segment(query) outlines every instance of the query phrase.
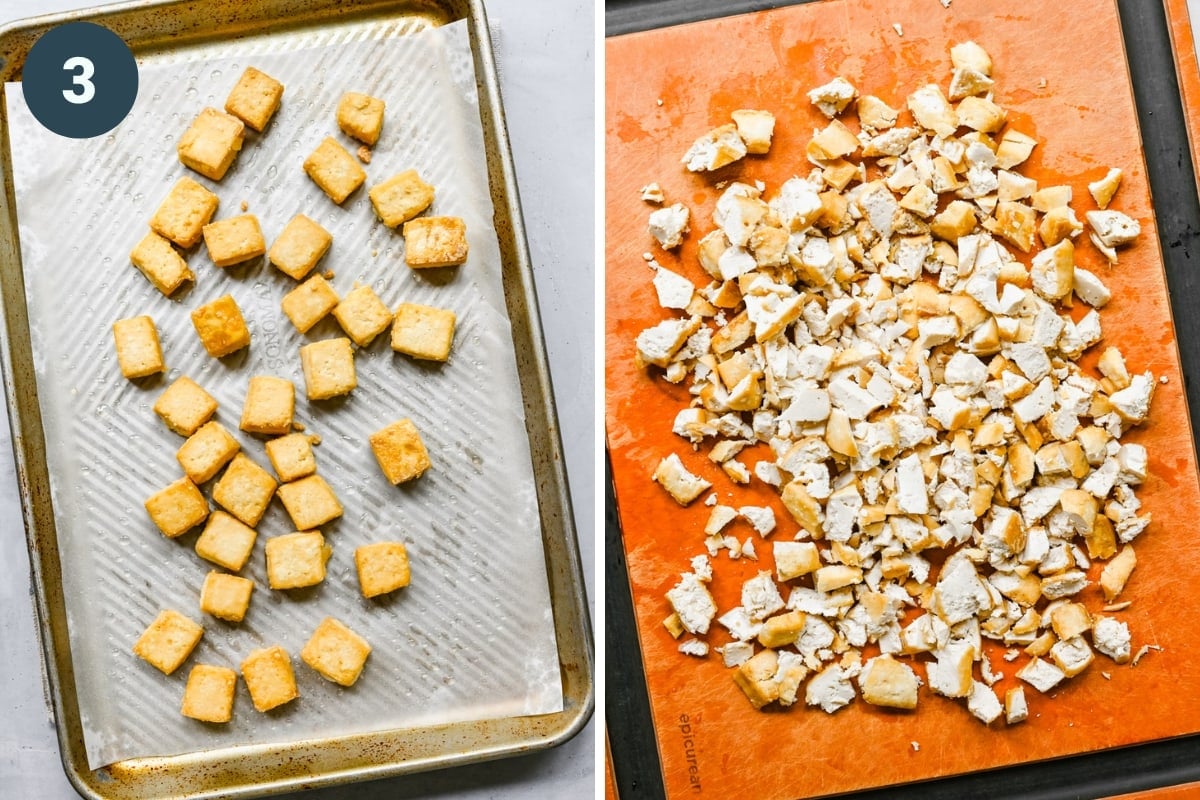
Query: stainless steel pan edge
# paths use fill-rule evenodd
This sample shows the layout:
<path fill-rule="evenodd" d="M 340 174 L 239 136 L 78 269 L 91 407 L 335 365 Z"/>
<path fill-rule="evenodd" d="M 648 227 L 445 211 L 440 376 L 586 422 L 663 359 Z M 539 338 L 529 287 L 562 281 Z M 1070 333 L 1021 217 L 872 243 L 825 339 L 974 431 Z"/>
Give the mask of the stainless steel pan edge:
<path fill-rule="evenodd" d="M 456 724 L 272 746 L 215 749 L 182 756 L 128 760 L 94 771 L 87 768 L 71 661 L 56 534 L 29 335 L 9 151 L 7 119 L 0 113 L 0 163 L 4 190 L 0 202 L 0 353 L 47 681 L 65 772 L 77 790 L 88 799 L 254 797 L 285 791 L 366 780 L 504 757 L 554 746 L 571 738 L 588 722 L 594 707 L 594 648 L 541 324 L 487 21 L 482 0 L 374 0 L 347 5 L 333 0 L 280 0 L 192 2 L 139 0 L 80 13 L 48 15 L 0 27 L 0 82 L 18 80 L 27 49 L 50 27 L 83 19 L 100 23 L 120 34 L 138 55 L 212 40 L 280 30 L 280 19 L 288 29 L 399 14 L 419 14 L 435 25 L 466 18 L 472 39 L 490 181 L 505 274 L 505 291 L 515 345 L 537 488 L 563 684 L 564 710 L 556 714 Z"/>

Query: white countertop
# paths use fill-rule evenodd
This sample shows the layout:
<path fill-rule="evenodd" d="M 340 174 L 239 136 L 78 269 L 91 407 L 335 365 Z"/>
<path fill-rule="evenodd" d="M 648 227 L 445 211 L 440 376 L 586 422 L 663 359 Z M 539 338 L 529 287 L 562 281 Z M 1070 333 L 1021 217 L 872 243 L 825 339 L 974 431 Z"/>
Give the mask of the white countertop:
<path fill-rule="evenodd" d="M 589 0 L 486 0 L 501 81 L 501 88 L 536 281 L 590 603 L 594 615 L 595 536 L 594 279 L 594 85 L 595 11 Z M 0 721 L 0 782 L 5 797 L 56 800 L 78 797 L 62 770 L 54 727 L 44 700 L 39 646 L 30 594 L 29 571 L 7 414 L 0 412 Z M 591 721 L 583 732 L 561 747 L 528 756 L 395 779 L 302 794 L 314 800 L 400 800 L 423 797 L 487 800 L 593 796 L 594 786 L 595 723 Z M 91 4 L 77 0 L 0 0 L 0 24 L 33 15 L 82 8 Z"/>

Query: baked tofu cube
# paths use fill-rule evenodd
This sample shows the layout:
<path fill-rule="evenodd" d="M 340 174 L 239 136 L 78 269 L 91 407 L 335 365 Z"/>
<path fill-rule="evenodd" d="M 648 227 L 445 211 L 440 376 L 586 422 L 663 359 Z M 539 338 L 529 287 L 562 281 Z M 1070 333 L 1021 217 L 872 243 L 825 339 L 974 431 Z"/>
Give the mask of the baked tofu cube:
<path fill-rule="evenodd" d="M 279 496 L 284 506 L 298 530 L 308 530 L 317 528 L 342 515 L 343 508 L 330 486 L 320 475 L 313 474 L 290 483 L 286 483 L 279 487 Z"/>
<path fill-rule="evenodd" d="M 369 286 L 364 285 L 354 289 L 342 298 L 332 313 L 348 336 L 360 347 L 367 347 L 372 340 L 392 323 L 392 313 Z"/>
<path fill-rule="evenodd" d="M 314 474 L 317 467 L 310 439 L 306 434 L 296 432 L 268 441 L 265 446 L 267 455 L 281 482 L 289 482 Z"/>
<path fill-rule="evenodd" d="M 355 562 L 361 591 L 364 597 L 371 598 L 408 586 L 410 582 L 410 567 L 405 545 L 399 542 L 378 542 L 358 547 L 355 552 Z"/>
<path fill-rule="evenodd" d="M 337 338 L 312 343 L 301 347 L 300 351 L 303 371 L 305 377 L 307 397 L 311 400 L 319 400 L 347 394 L 355 388 L 357 383 L 352 344 L 348 338 Z"/>
<path fill-rule="evenodd" d="M 253 67 L 247 67 L 230 93 L 225 103 L 225 110 L 256 131 L 261 132 L 279 107 L 284 88 L 280 82 Z"/>
<path fill-rule="evenodd" d="M 353 632 L 342 623 L 331 617 L 326 617 L 318 626 L 300 653 L 302 660 L 329 681 L 348 687 L 356 682 L 371 651 L 370 645 L 361 637 Z"/>
<path fill-rule="evenodd" d="M 265 712 L 294 700 L 298 695 L 290 658 L 285 650 L 277 645 L 272 647 L 253 651 L 241 664 L 242 675 L 256 710 Z"/>
<path fill-rule="evenodd" d="M 282 435 L 290 432 L 293 420 L 295 395 L 294 386 L 291 381 L 273 376 L 255 376 L 250 379 L 240 424 L 242 430 L 252 433 L 271 435 Z"/>
<path fill-rule="evenodd" d="M 416 170 L 406 170 L 369 189 L 369 196 L 377 215 L 385 225 L 394 228 L 411 219 L 429 207 L 434 199 L 434 187 L 422 180 Z"/>
<path fill-rule="evenodd" d="M 311 271 L 330 248 L 332 241 L 332 235 L 318 223 L 303 214 L 298 214 L 289 221 L 270 248 L 268 255 L 270 262 L 280 271 L 296 280 L 301 280 Z"/>
<path fill-rule="evenodd" d="M 382 128 L 385 106 L 384 101 L 367 95 L 348 91 L 342 96 L 337 108 L 337 122 L 340 129 L 348 135 L 370 146 L 376 145 Z"/>
<path fill-rule="evenodd" d="M 308 175 L 333 201 L 339 205 L 365 182 L 367 176 L 356 159 L 332 137 L 326 137 L 304 161 L 303 168 Z"/>
<path fill-rule="evenodd" d="M 183 258 L 172 246 L 169 240 L 152 231 L 139 242 L 130 255 L 131 262 L 164 296 L 170 296 L 183 283 L 194 279 L 194 275 Z"/>
<path fill-rule="evenodd" d="M 429 268 L 450 266 L 462 264 L 468 256 L 465 221 L 457 217 L 425 217 L 410 221 L 404 225 L 406 263 L 413 268 Z"/>
<path fill-rule="evenodd" d="M 428 469 L 431 464 L 428 454 L 415 425 L 410 419 L 405 418 L 391 424 L 373 434 L 369 438 L 370 445 L 386 478 L 393 484 L 397 485 L 420 476 Z"/>
<path fill-rule="evenodd" d="M 256 531 L 229 514 L 217 509 L 211 514 L 205 527 L 195 544 L 195 551 L 200 557 L 234 572 L 240 571 L 250 557 L 257 535 Z"/>
<path fill-rule="evenodd" d="M 247 525 L 252 527 L 257 525 L 274 495 L 277 483 L 265 469 L 243 454 L 240 453 L 234 457 L 229 466 L 213 488 L 213 500 Z"/>
<path fill-rule="evenodd" d="M 216 109 L 209 107 L 203 109 L 183 135 L 177 146 L 178 157 L 185 166 L 215 181 L 220 181 L 232 164 L 243 143 L 245 125 L 241 120 Z"/>
<path fill-rule="evenodd" d="M 212 356 L 218 358 L 231 354 L 250 344 L 250 334 L 239 307 L 231 295 L 227 294 L 194 310 L 191 314 L 192 322 L 207 352 Z"/>
<path fill-rule="evenodd" d="M 133 653 L 166 674 L 170 675 L 185 661 L 202 637 L 204 630 L 202 626 L 177 611 L 165 608 L 155 619 L 139 638 L 133 647 Z"/>
<path fill-rule="evenodd" d="M 230 622 L 241 622 L 247 612 L 255 582 L 246 578 L 219 572 L 214 570 L 207 574 L 200 595 L 200 607 L 203 612 Z"/>
<path fill-rule="evenodd" d="M 211 219 L 219 204 L 219 198 L 198 182 L 186 176 L 177 181 L 150 220 L 150 227 L 155 232 L 185 249 L 193 247 L 201 237 L 203 228 Z"/>
<path fill-rule="evenodd" d="M 139 378 L 162 372 L 166 369 L 156 327 L 151 317 L 144 315 L 136 317 L 119 320 L 112 325 L 118 362 L 122 374 L 129 379 Z"/>
<path fill-rule="evenodd" d="M 181 712 L 186 717 L 209 723 L 227 723 L 231 720 L 237 678 L 236 671 L 225 667 L 201 664 L 196 664 L 189 673 L 183 698 Z"/>
<path fill-rule="evenodd" d="M 205 483 L 217 474 L 224 465 L 229 462 L 240 449 L 240 444 L 220 422 L 210 421 L 199 428 L 177 451 L 177 458 L 189 479 L 197 484 Z"/>
<path fill-rule="evenodd" d="M 204 497 L 194 483 L 185 476 L 148 498 L 144 504 L 149 516 L 162 533 L 169 538 L 175 538 L 205 520 L 209 512 L 209 507 Z"/>
<path fill-rule="evenodd" d="M 391 349 L 416 358 L 443 362 L 448 359 L 454 334 L 456 315 L 451 310 L 404 302 L 396 309 L 391 335 Z"/>
<path fill-rule="evenodd" d="M 155 403 L 153 410 L 172 431 L 182 436 L 189 437 L 215 413 L 218 403 L 213 397 L 187 376 L 181 376 L 167 388 Z"/>
<path fill-rule="evenodd" d="M 245 214 L 208 224 L 203 227 L 203 236 L 210 258 L 216 266 L 224 268 L 262 256 L 266 251 L 265 242 L 257 218 L 251 214 Z"/>
<path fill-rule="evenodd" d="M 314 275 L 285 295 L 281 302 L 281 308 L 301 334 L 306 332 L 335 308 L 339 301 L 337 294 L 328 282 L 321 275 Z"/>
<path fill-rule="evenodd" d="M 302 531 L 268 539 L 265 546 L 268 581 L 271 588 L 279 590 L 301 588 L 317 585 L 324 580 L 326 572 L 325 566 L 331 552 L 320 531 Z"/>

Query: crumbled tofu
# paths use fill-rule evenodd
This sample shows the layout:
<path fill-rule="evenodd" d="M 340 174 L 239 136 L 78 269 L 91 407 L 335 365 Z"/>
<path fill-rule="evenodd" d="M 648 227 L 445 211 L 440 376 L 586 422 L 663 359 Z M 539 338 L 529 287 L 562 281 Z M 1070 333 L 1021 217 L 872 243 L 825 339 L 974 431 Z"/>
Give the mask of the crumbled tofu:
<path fill-rule="evenodd" d="M 671 206 L 659 209 L 651 213 L 649 217 L 649 232 L 658 242 L 661 247 L 668 250 L 678 247 L 682 242 L 683 234 L 689 230 L 689 209 L 681 203 L 676 203 Z"/>
<path fill-rule="evenodd" d="M 743 109 L 733 111 L 731 116 L 736 126 L 738 135 L 744 142 L 747 153 L 761 155 L 769 152 L 776 121 L 774 115 L 767 111 Z"/>
<path fill-rule="evenodd" d="M 690 172 L 714 171 L 728 165 L 745 157 L 748 151 L 746 144 L 741 137 L 735 124 L 727 124 L 713 130 L 696 140 L 683 157 L 682 162 Z"/>
<path fill-rule="evenodd" d="M 1124 173 L 1118 168 L 1110 168 L 1104 177 L 1088 184 L 1089 192 L 1101 210 L 1106 209 L 1120 185 Z"/>
<path fill-rule="evenodd" d="M 645 202 L 658 205 L 665 202 L 665 194 L 661 186 L 657 182 L 653 182 L 642 187 L 640 194 L 641 199 Z"/>
<path fill-rule="evenodd" d="M 838 76 L 828 83 L 808 91 L 809 100 L 826 116 L 832 119 L 841 113 L 857 96 L 857 92 L 853 85 L 840 76 Z"/>
<path fill-rule="evenodd" d="M 700 635 L 706 634 L 717 611 L 716 604 L 706 585 L 693 573 L 685 573 L 680 582 L 667 592 L 667 599 L 678 616 L 681 624 L 689 633 Z"/>

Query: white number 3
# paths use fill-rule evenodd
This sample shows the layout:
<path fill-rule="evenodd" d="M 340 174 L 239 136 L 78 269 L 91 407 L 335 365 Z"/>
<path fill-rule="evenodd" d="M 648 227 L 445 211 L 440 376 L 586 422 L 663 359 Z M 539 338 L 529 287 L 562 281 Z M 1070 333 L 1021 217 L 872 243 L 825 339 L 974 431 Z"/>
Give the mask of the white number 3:
<path fill-rule="evenodd" d="M 67 59 L 62 68 L 69 73 L 79 68 L 80 72 L 72 76 L 72 82 L 75 88 L 71 90 L 63 90 L 63 96 L 69 102 L 75 104 L 86 104 L 94 98 L 96 92 L 95 87 L 91 80 L 95 70 L 93 62 L 85 57 L 78 56 Z"/>

